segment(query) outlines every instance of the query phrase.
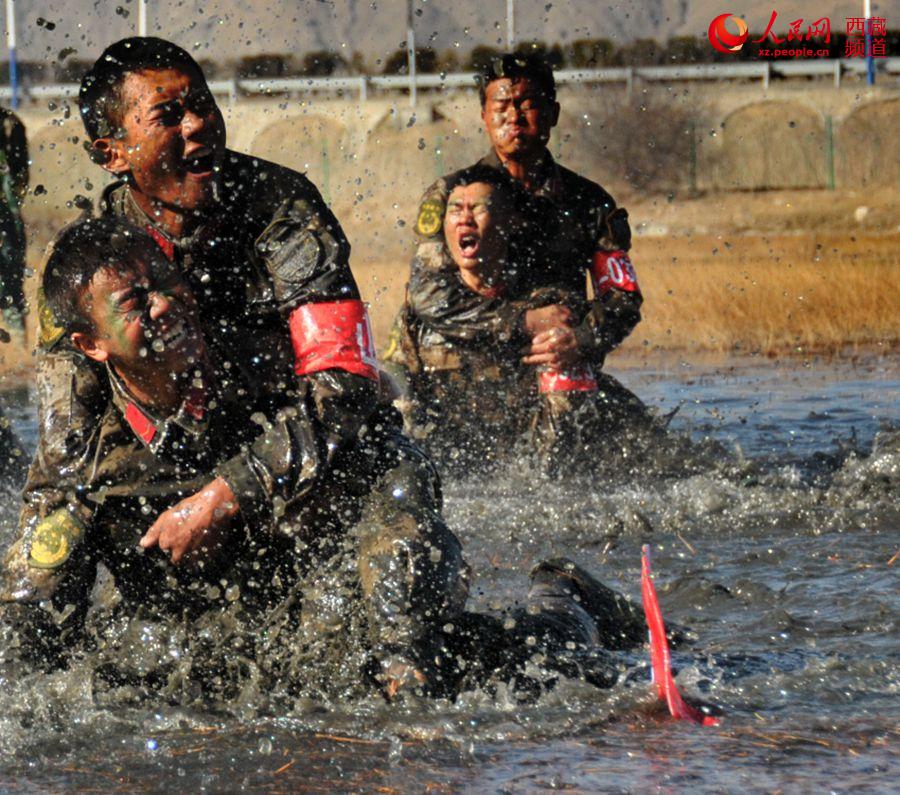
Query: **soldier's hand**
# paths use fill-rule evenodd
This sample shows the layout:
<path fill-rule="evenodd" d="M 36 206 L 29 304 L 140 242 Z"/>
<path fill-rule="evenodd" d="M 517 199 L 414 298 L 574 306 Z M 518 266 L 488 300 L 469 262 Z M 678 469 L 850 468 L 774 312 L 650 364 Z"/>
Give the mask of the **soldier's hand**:
<path fill-rule="evenodd" d="M 574 330 L 567 326 L 561 326 L 539 333 L 534 338 L 526 356 L 522 358 L 523 363 L 531 365 L 544 365 L 557 369 L 563 369 L 579 362 L 582 358 Z"/>
<path fill-rule="evenodd" d="M 532 337 L 555 328 L 572 325 L 572 313 L 567 307 L 560 304 L 551 304 L 539 308 L 527 310 L 524 315 L 524 326 L 527 333 Z"/>
<path fill-rule="evenodd" d="M 162 550 L 170 553 L 172 562 L 177 564 L 184 556 L 201 548 L 213 545 L 218 539 L 219 534 L 229 526 L 232 518 L 238 511 L 238 505 L 234 495 L 227 483 L 221 478 L 217 478 L 197 493 L 184 499 L 161 514 L 140 541 L 141 548 L 147 549 L 157 546 Z"/>

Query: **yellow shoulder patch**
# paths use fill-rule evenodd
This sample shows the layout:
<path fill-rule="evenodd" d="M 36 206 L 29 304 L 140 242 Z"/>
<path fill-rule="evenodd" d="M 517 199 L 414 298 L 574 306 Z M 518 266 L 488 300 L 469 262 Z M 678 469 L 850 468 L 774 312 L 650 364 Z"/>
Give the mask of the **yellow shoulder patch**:
<path fill-rule="evenodd" d="M 37 297 L 39 321 L 39 344 L 46 349 L 50 349 L 61 339 L 64 334 L 64 329 L 57 325 L 56 320 L 50 308 L 45 299 L 43 290 L 39 288 Z"/>
<path fill-rule="evenodd" d="M 71 512 L 64 508 L 56 511 L 38 523 L 32 536 L 28 559 L 29 565 L 36 568 L 47 569 L 57 568 L 67 561 L 83 533 L 82 525 Z"/>
<path fill-rule="evenodd" d="M 417 233 L 425 237 L 432 237 L 442 228 L 444 208 L 443 203 L 435 199 L 427 199 L 421 204 L 418 217 L 415 228 Z"/>

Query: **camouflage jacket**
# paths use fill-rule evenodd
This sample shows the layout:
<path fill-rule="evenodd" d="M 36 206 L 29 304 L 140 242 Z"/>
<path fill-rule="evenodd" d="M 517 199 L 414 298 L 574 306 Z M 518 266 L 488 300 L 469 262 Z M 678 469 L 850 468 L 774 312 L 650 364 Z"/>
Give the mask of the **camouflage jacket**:
<path fill-rule="evenodd" d="M 557 287 L 587 299 L 587 278 L 597 250 L 629 250 L 631 237 L 626 210 L 617 207 L 611 196 L 598 185 L 557 164 L 547 152 L 542 186 L 531 195 L 531 205 L 523 215 L 521 228 L 511 236 L 512 258 L 519 260 L 518 293 L 541 287 Z M 522 313 L 530 307 L 521 301 L 499 297 L 489 299 L 467 289 L 448 275 L 457 270 L 449 256 L 441 229 L 447 198 L 446 180 L 441 178 L 426 191 L 421 201 L 416 226 L 418 245 L 412 261 L 407 303 L 415 315 L 447 338 L 472 341 L 495 337 L 503 342 L 526 343 L 522 326 Z M 606 354 L 628 336 L 640 319 L 641 293 L 628 284 L 631 289 L 610 288 L 592 301 L 592 309 L 576 329 L 579 344 L 588 362 L 601 367 Z M 496 154 L 491 152 L 478 163 L 505 172 Z"/>
<path fill-rule="evenodd" d="M 390 363 L 400 365 L 407 388 L 404 409 L 411 433 L 423 442 L 433 457 L 445 468 L 467 470 L 484 465 L 488 467 L 510 457 L 538 421 L 542 408 L 537 389 L 537 369 L 521 363 L 526 338 L 514 333 L 510 338 L 485 332 L 478 323 L 453 325 L 450 332 L 418 309 L 423 299 L 451 310 L 456 299 L 473 293 L 455 270 L 432 274 L 420 283 L 421 274 L 414 274 L 409 286 L 408 297 L 395 323 L 389 353 Z M 575 318 L 583 318 L 589 311 L 585 300 L 572 292 L 550 288 L 525 291 L 526 280 L 517 278 L 523 269 L 512 265 L 513 278 L 496 290 L 492 302 L 525 309 L 555 304 L 567 305 Z"/>
<path fill-rule="evenodd" d="M 221 367 L 247 370 L 249 383 L 268 383 L 276 393 L 292 393 L 307 412 L 287 429 L 281 427 L 260 428 L 257 440 L 219 468 L 240 501 L 241 512 L 248 523 L 268 522 L 277 506 L 303 500 L 332 465 L 336 452 L 350 442 L 378 405 L 377 376 L 370 349 L 355 368 L 329 364 L 329 350 L 324 357 L 300 355 L 291 325 L 297 312 L 335 302 L 359 302 L 359 294 L 348 264 L 350 247 L 338 223 L 315 188 L 304 176 L 276 165 L 228 151 L 220 178 L 218 203 L 189 238 L 170 240 L 136 205 L 125 183 L 114 184 L 104 193 L 102 213 L 121 216 L 148 229 L 168 257 L 179 265 L 197 299 L 204 335 L 228 353 Z M 90 443 L 108 406 L 109 388 L 103 372 L 69 345 L 45 305 L 41 309 L 41 350 L 38 361 L 39 443 L 25 489 L 21 527 L 34 526 L 72 503 L 94 447 Z"/>
<path fill-rule="evenodd" d="M 243 606 L 271 604 L 280 588 L 287 587 L 297 574 L 295 546 L 299 540 L 304 548 L 326 544 L 359 515 L 358 500 L 397 458 L 401 439 L 394 410 L 382 407 L 357 432 L 355 440 L 334 453 L 331 470 L 318 480 L 316 492 L 291 508 L 283 486 L 300 480 L 305 469 L 317 462 L 309 454 L 316 442 L 308 436 L 315 425 L 313 404 L 308 393 L 276 388 L 271 379 L 260 380 L 251 367 L 221 367 L 226 355 L 218 345 L 204 378 L 196 380 L 178 410 L 166 417 L 136 402 L 111 367 L 98 374 L 107 388 L 107 404 L 92 427 L 65 506 L 44 519 L 24 525 L 4 562 L 0 601 L 31 602 L 49 600 L 60 610 L 67 604 L 85 609 L 99 561 L 110 570 L 122 595 L 131 602 L 163 611 L 201 611 L 210 607 L 209 589 L 215 593 L 213 603 L 223 598 L 222 580 L 239 586 Z M 199 490 L 218 473 L 228 479 L 233 468 L 252 465 L 272 481 L 274 523 L 250 526 L 243 510 L 230 531 L 221 554 L 213 554 L 201 566 L 173 566 L 160 550 L 142 551 L 137 543 L 162 511 Z"/>

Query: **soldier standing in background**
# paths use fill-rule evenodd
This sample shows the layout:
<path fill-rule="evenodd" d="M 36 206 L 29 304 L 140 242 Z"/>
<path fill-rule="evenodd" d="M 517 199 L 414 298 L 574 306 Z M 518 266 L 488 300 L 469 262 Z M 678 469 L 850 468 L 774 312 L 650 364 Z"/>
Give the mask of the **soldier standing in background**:
<path fill-rule="evenodd" d="M 21 205 L 27 190 L 29 176 L 28 163 L 28 151 L 25 128 L 20 119 L 9 110 L 0 109 L 0 309 L 3 325 L 12 330 L 23 333 L 24 327 L 25 299 L 23 286 L 26 246 L 25 230 L 21 214 Z"/>

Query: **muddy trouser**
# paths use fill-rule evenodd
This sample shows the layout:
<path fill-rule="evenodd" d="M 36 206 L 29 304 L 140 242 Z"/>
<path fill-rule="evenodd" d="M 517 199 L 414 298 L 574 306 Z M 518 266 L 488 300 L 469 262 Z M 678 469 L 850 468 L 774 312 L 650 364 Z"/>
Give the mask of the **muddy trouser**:
<path fill-rule="evenodd" d="M 383 666 L 398 658 L 420 667 L 428 661 L 437 631 L 462 613 L 468 595 L 469 569 L 463 558 L 461 544 L 442 518 L 439 476 L 426 457 L 409 441 L 402 442 L 400 458 L 377 481 L 362 501 L 362 513 L 335 555 L 327 563 L 311 571 L 303 584 L 301 636 L 343 641 L 358 628 L 373 659 Z M 361 610 L 354 610 L 352 603 L 355 589 Z M 356 617 L 361 618 L 360 627 L 353 625 Z"/>
<path fill-rule="evenodd" d="M 585 643 L 579 628 L 563 617 L 540 613 L 534 614 L 522 607 L 503 618 L 488 614 L 465 611 L 443 626 L 432 641 L 430 663 L 425 669 L 428 677 L 428 692 L 434 696 L 452 697 L 462 691 L 504 683 L 520 693 L 535 695 L 554 682 L 559 673 L 571 678 L 581 678 L 599 687 L 610 687 L 617 681 L 618 671 L 613 654 L 600 645 Z"/>
<path fill-rule="evenodd" d="M 501 617 L 469 612 L 462 615 L 452 624 L 442 628 L 442 654 L 446 662 L 443 672 L 446 692 L 499 682 L 511 682 L 518 690 L 533 694 L 554 681 L 557 674 L 583 679 L 599 687 L 609 687 L 617 681 L 619 673 L 615 652 L 641 647 L 646 638 L 646 625 L 639 608 L 625 597 L 602 583 L 589 572 L 565 557 L 540 562 L 533 570 L 527 599 L 524 605 L 511 610 Z"/>
<path fill-rule="evenodd" d="M 552 475 L 560 476 L 578 473 L 599 456 L 617 455 L 628 449 L 632 454 L 644 444 L 664 434 L 665 426 L 638 397 L 612 376 L 601 372 L 596 375 L 598 391 L 560 391 L 541 395 L 540 409 L 533 424 L 533 434 L 541 468 Z"/>

